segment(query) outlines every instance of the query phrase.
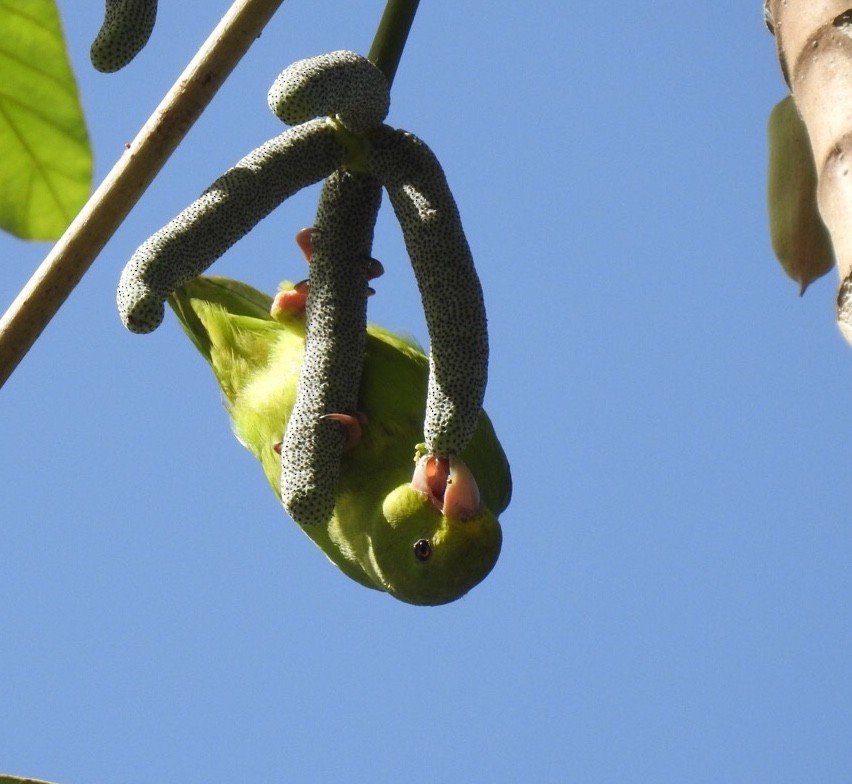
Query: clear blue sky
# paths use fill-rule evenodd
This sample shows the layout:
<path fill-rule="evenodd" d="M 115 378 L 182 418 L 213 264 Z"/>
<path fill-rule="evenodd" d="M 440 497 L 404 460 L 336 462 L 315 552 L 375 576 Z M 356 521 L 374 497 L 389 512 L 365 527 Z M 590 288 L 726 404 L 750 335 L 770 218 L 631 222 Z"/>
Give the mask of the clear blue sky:
<path fill-rule="evenodd" d="M 423 0 L 395 85 L 389 122 L 419 134 L 438 153 L 454 190 L 485 289 L 493 351 L 486 405 L 512 463 L 516 493 L 503 517 L 504 551 L 493 574 L 462 601 L 440 608 L 415 608 L 359 586 L 334 569 L 280 508 L 253 459 L 233 438 L 212 375 L 171 318 L 149 337 L 125 333 L 115 311 L 113 291 L 131 252 L 241 156 L 282 130 L 265 105 L 268 86 L 288 62 L 327 50 L 368 48 L 384 1 L 289 0 L 0 394 L 0 771 L 76 784 L 257 781 L 484 782 L 821 782 L 852 781 L 852 523 L 848 487 L 852 464 L 852 352 L 834 325 L 835 274 L 817 281 L 802 300 L 771 256 L 765 216 L 766 117 L 785 89 L 758 2 L 685 4 L 507 3 Z M 226 8 L 226 2 L 164 0 L 150 45 L 126 70 L 107 77 L 90 69 L 87 48 L 100 23 L 101 3 L 60 2 L 102 178 Z M 266 289 L 305 274 L 292 234 L 313 220 L 316 190 L 289 201 L 212 268 Z M 371 320 L 426 340 L 419 302 L 396 222 L 383 210 L 374 248 L 387 270 L 370 305 Z M 48 249 L 0 239 L 0 307 L 9 304 Z"/>

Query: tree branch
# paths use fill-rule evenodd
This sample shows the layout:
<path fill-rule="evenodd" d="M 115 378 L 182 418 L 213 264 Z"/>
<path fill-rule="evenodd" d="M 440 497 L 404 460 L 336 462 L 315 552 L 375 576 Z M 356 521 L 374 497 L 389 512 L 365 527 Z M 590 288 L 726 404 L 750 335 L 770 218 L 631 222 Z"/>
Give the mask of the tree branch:
<path fill-rule="evenodd" d="M 792 95 L 808 131 L 818 174 L 818 202 L 821 215 L 830 232 L 842 285 L 840 300 L 852 293 L 852 177 L 849 170 L 852 159 L 852 11 L 847 0 L 770 0 L 770 7 L 783 72 L 788 75 Z M 852 343 L 852 298 L 844 310 L 844 303 L 839 301 L 840 328 L 848 341 Z"/>
<path fill-rule="evenodd" d="M 236 0 L 116 164 L 50 252 L 0 320 L 0 388 L 8 378 L 88 269 L 96 257 L 143 193 L 277 9 L 284 0 Z"/>
<path fill-rule="evenodd" d="M 377 66 L 386 76 L 389 88 L 391 86 L 420 0 L 388 0 L 367 58 Z"/>

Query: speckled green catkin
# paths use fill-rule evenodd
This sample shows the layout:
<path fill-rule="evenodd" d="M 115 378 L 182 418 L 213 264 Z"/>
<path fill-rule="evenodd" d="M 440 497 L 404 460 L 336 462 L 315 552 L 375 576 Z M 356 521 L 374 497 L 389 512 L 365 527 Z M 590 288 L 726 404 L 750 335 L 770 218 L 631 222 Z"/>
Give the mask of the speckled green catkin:
<path fill-rule="evenodd" d="M 274 114 L 289 125 L 295 125 L 316 117 L 336 115 L 349 130 L 359 132 L 378 127 L 387 115 L 390 102 L 389 90 L 386 78 L 376 66 L 354 52 L 341 50 L 299 61 L 286 68 L 277 78 L 268 94 L 268 103 Z"/>
<path fill-rule="evenodd" d="M 295 522 L 304 525 L 326 524 L 333 513 L 340 461 L 344 443 L 344 431 L 340 422 L 320 419 L 324 414 L 356 414 L 366 331 L 367 278 L 375 222 L 381 200 L 381 188 L 373 177 L 337 171 L 328 178 L 321 193 L 314 232 L 308 295 L 305 352 L 294 405 L 282 443 L 281 500 Z"/>
<path fill-rule="evenodd" d="M 426 145 L 411 133 L 384 128 L 370 136 L 373 146 L 369 167 L 386 189 L 402 230 L 421 294 L 430 340 L 430 372 L 424 433 L 427 450 L 435 455 L 454 455 L 463 451 L 472 437 L 481 408 L 487 379 L 488 347 L 486 316 L 481 287 L 456 206 L 440 164 Z"/>
<path fill-rule="evenodd" d="M 114 72 L 128 64 L 146 44 L 154 27 L 157 11 L 157 0 L 106 0 L 106 8 L 104 21 L 90 49 L 90 59 L 94 67 L 99 71 L 107 73 Z"/>
<path fill-rule="evenodd" d="M 164 302 L 175 289 L 203 272 L 234 243 L 289 196 L 306 186 L 321 180 L 342 164 L 345 152 L 336 139 L 333 127 L 325 120 L 315 120 L 287 131 L 253 151 L 217 180 L 193 203 L 139 247 L 124 268 L 118 288 L 117 303 L 122 321 L 129 330 L 139 333 L 151 332 L 161 323 L 164 313 Z"/>

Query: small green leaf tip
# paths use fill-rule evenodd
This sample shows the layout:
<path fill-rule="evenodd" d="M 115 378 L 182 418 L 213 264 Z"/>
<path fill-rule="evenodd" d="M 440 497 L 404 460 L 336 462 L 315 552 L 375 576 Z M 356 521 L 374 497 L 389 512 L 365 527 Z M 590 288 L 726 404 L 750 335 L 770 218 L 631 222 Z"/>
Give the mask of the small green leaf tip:
<path fill-rule="evenodd" d="M 321 180 L 340 166 L 345 156 L 345 149 L 338 143 L 334 127 L 326 120 L 314 120 L 287 131 L 251 152 L 212 184 L 200 197 L 137 249 L 122 272 L 117 294 L 118 310 L 124 325 L 135 333 L 149 333 L 158 327 L 164 315 L 163 303 L 177 288 L 203 272 L 233 244 L 287 198 L 304 187 Z"/>
<path fill-rule="evenodd" d="M 268 101 L 271 111 L 288 125 L 297 125 L 315 117 L 336 116 L 347 129 L 354 132 L 363 132 L 381 125 L 389 111 L 390 97 L 387 80 L 382 72 L 364 57 L 353 52 L 341 50 L 302 60 L 290 65 L 277 77 L 268 94 Z"/>
<path fill-rule="evenodd" d="M 420 291 L 430 339 L 430 371 L 424 434 L 427 452 L 437 456 L 452 456 L 463 451 L 472 437 L 481 409 L 487 378 L 488 350 L 487 324 L 482 291 L 456 205 L 439 162 L 425 144 L 412 134 L 384 127 L 370 136 L 373 148 L 369 168 L 386 189 L 401 228 Z"/>
<path fill-rule="evenodd" d="M 157 11 L 157 0 L 106 0 L 105 19 L 90 49 L 90 59 L 94 67 L 100 72 L 109 73 L 117 71 L 124 67 L 138 54 L 148 41 L 155 23 Z"/>
<path fill-rule="evenodd" d="M 345 435 L 345 427 L 327 415 L 356 415 L 366 332 L 367 280 L 375 222 L 380 204 L 381 188 L 374 178 L 339 170 L 326 179 L 320 198 L 312 241 L 304 361 L 299 378 L 295 403 L 286 428 L 281 450 L 281 500 L 291 517 L 300 525 L 320 525 L 328 522 L 333 512 Z"/>

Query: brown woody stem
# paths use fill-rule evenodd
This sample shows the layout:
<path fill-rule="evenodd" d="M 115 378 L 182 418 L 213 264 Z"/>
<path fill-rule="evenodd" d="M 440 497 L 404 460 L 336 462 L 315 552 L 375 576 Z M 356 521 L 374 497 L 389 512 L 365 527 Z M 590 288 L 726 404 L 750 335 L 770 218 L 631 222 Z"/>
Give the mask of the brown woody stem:
<path fill-rule="evenodd" d="M 0 320 L 0 387 L 7 380 L 143 193 L 277 9 L 284 0 L 236 0 L 119 160 L 50 252 Z"/>

